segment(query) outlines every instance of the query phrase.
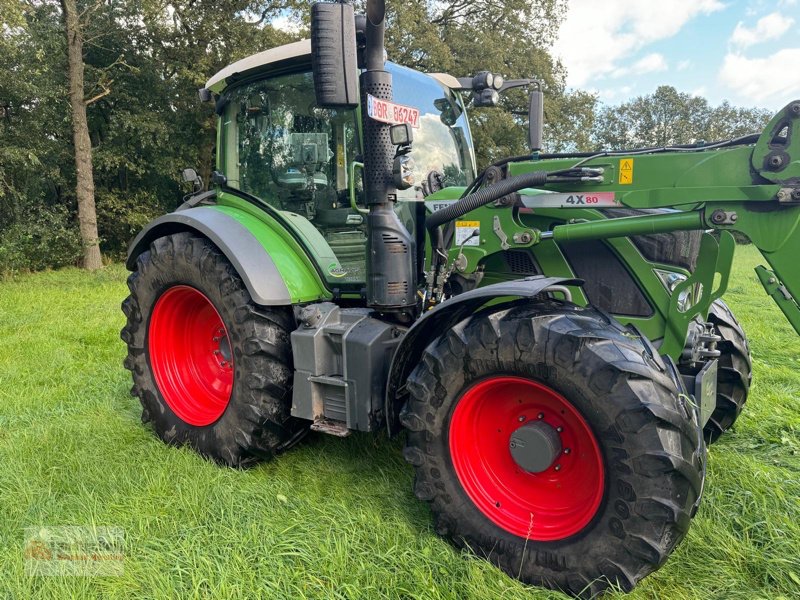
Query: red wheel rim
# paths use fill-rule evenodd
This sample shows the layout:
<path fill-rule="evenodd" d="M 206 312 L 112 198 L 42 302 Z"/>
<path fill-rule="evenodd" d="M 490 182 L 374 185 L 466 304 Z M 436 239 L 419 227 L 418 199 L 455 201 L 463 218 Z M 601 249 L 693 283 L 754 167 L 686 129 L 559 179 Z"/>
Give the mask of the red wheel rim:
<path fill-rule="evenodd" d="M 223 414 L 230 400 L 233 386 L 234 367 L 227 331 L 219 314 L 212 303 L 203 293 L 192 287 L 181 285 L 170 288 L 160 296 L 155 305 L 150 319 L 148 341 L 149 358 L 157 385 L 164 399 L 176 415 L 190 425 L 203 426 L 211 424 Z"/>
<path fill-rule="evenodd" d="M 449 430 L 449 446 L 453 464 L 460 482 L 469 497 L 485 516 L 507 532 L 535 541 L 550 541 L 562 539 L 579 532 L 592 520 L 602 500 L 604 489 L 604 466 L 599 446 L 588 424 L 574 406 L 562 396 L 543 384 L 519 377 L 493 377 L 479 382 L 463 393 L 452 415 Z M 521 468 L 514 459 L 509 448 L 511 434 L 531 420 L 542 420 L 557 431 L 562 448 L 548 469 L 538 473 L 531 473 Z"/>

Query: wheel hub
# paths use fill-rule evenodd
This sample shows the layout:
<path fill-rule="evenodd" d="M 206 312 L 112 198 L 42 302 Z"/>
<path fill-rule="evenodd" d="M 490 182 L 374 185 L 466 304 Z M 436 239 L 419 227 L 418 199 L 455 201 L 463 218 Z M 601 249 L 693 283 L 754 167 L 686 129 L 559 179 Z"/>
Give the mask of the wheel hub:
<path fill-rule="evenodd" d="M 495 376 L 481 380 L 464 391 L 451 415 L 448 434 L 451 460 L 462 487 L 476 507 L 491 521 L 509 533 L 531 540 L 548 541 L 564 539 L 581 531 L 594 517 L 602 500 L 604 491 L 604 462 L 600 448 L 589 424 L 577 408 L 566 398 L 544 384 L 523 377 Z"/>
<path fill-rule="evenodd" d="M 229 340 L 223 328 L 217 331 L 217 335 L 212 340 L 218 344 L 216 353 L 224 364 L 220 366 L 227 366 L 232 362 L 231 360 L 232 354 Z"/>
<path fill-rule="evenodd" d="M 205 426 L 212 424 L 225 412 L 232 394 L 234 374 L 234 360 L 228 333 L 220 315 L 209 298 L 195 288 L 184 285 L 176 285 L 165 291 L 156 302 L 150 317 L 148 340 L 149 360 L 157 386 L 164 400 L 178 417 L 190 425 Z"/>
<path fill-rule="evenodd" d="M 535 421 L 517 429 L 511 436 L 509 442 L 509 450 L 517 465 L 529 473 L 540 473 L 549 469 L 560 455 L 562 450 L 561 440 L 555 428 L 543 421 Z"/>

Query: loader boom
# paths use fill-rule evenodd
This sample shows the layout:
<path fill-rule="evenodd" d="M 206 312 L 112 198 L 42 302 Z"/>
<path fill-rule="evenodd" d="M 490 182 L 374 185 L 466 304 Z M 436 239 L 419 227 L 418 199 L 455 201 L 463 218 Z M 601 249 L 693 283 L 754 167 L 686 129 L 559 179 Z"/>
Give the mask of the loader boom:
<path fill-rule="evenodd" d="M 680 323 L 698 314 L 706 314 L 711 303 L 725 291 L 733 246 L 727 232 L 736 231 L 745 234 L 760 251 L 772 269 L 758 267 L 758 275 L 768 294 L 773 297 L 796 331 L 800 333 L 800 158 L 800 101 L 794 101 L 778 112 L 760 136 L 690 148 L 667 148 L 643 151 L 602 153 L 578 159 L 534 155 L 531 160 L 511 163 L 508 168 L 509 176 L 544 170 L 550 172 L 578 167 L 603 169 L 602 181 L 575 184 L 553 183 L 541 187 L 554 193 L 572 195 L 561 206 L 566 209 L 616 206 L 640 209 L 672 209 L 676 212 L 557 225 L 541 236 L 563 243 L 682 230 L 705 229 L 719 232 L 719 242 L 713 239 L 704 242 L 697 270 L 683 285 L 701 284 L 703 292 L 699 300 L 686 315 L 670 310 Z M 523 191 L 522 203 L 533 211 L 539 206 L 555 207 L 548 195 L 526 195 Z M 683 338 L 677 330 L 665 353 L 684 343 Z"/>

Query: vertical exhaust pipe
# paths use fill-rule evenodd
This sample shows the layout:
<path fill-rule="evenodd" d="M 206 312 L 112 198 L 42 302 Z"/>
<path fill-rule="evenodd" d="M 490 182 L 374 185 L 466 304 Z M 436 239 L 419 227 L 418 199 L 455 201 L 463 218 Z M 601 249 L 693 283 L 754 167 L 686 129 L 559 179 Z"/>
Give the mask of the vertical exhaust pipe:
<path fill-rule="evenodd" d="M 364 60 L 364 69 L 360 78 L 361 100 L 364 136 L 364 169 L 366 200 L 369 211 L 367 218 L 367 305 L 380 312 L 393 313 L 403 320 L 412 319 L 416 304 L 415 258 L 417 250 L 414 239 L 393 210 L 398 197 L 393 178 L 393 164 L 395 148 L 390 139 L 390 125 L 369 117 L 370 97 L 381 100 L 393 101 L 392 76 L 385 69 L 384 37 L 385 33 L 385 2 L 381 0 L 367 0 Z"/>

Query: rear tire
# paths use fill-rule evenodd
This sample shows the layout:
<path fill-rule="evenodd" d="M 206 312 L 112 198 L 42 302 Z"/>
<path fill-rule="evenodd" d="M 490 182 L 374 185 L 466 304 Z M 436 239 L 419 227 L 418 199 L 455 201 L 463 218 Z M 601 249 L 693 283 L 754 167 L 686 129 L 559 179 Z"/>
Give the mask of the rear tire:
<path fill-rule="evenodd" d="M 280 451 L 305 433 L 308 423 L 291 417 L 292 356 L 289 335 L 295 321 L 290 309 L 283 307 L 262 307 L 254 304 L 244 284 L 230 263 L 209 240 L 189 233 L 178 233 L 155 240 L 137 260 L 136 270 L 127 278 L 130 295 L 121 306 L 128 320 L 120 335 L 129 349 L 124 365 L 133 375 L 132 393 L 142 404 L 142 422 L 151 422 L 158 436 L 169 445 L 187 445 L 216 462 L 233 467 L 247 467 Z"/>
<path fill-rule="evenodd" d="M 695 411 L 680 393 L 660 357 L 653 354 L 643 340 L 599 311 L 554 301 L 480 313 L 462 322 L 431 342 L 407 383 L 410 397 L 400 417 L 409 434 L 404 456 L 416 469 L 414 495 L 430 504 L 438 533 L 482 556 L 524 582 L 588 597 L 616 584 L 626 591 L 663 563 L 687 531 L 703 486 L 705 447 Z M 542 471 L 531 472 L 512 456 L 512 437 L 533 420 L 556 432 L 561 444 L 550 455 L 554 461 Z"/>
<path fill-rule="evenodd" d="M 721 300 L 716 300 L 711 306 L 708 319 L 714 326 L 715 333 L 723 339 L 716 346 L 720 350 L 716 407 L 704 428 L 704 432 L 707 443 L 712 443 L 733 426 L 742 411 L 747 399 L 752 379 L 752 364 L 748 342 L 745 333 L 728 306 Z"/>

